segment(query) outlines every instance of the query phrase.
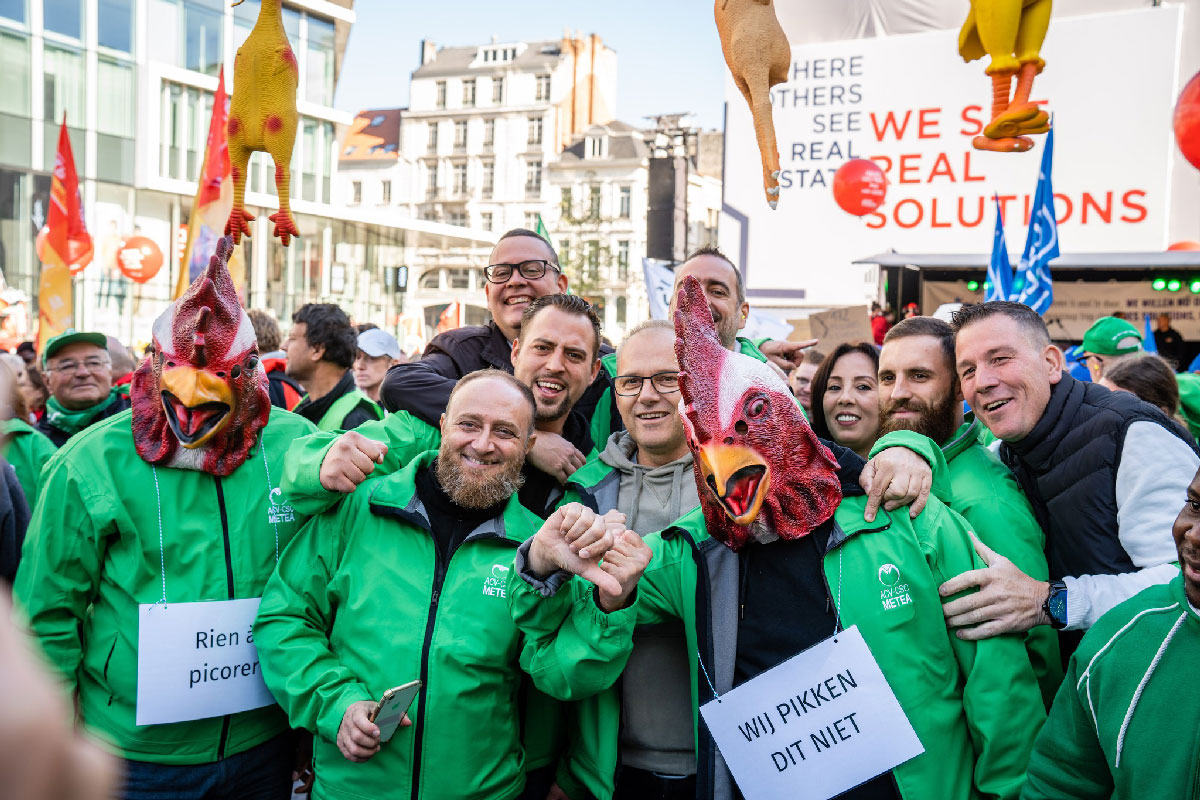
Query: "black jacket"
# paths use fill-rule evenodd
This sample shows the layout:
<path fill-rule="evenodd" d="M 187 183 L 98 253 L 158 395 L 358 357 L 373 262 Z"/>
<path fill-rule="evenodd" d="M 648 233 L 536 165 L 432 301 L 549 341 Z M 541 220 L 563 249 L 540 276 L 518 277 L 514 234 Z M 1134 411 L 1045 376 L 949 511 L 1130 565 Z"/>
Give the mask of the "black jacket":
<path fill-rule="evenodd" d="M 109 403 L 96 417 L 90 424 L 94 424 L 102 420 L 120 413 L 130 408 L 131 404 L 130 398 L 124 394 L 118 394 L 111 399 Z M 61 448 L 69 440 L 70 435 L 50 424 L 48 415 L 44 415 L 37 423 L 37 429 L 51 439 L 56 448 Z"/>
<path fill-rule="evenodd" d="M 30 509 L 12 466 L 0 457 L 0 469 L 3 473 L 3 480 L 0 484 L 0 591 L 11 592 L 11 584 L 15 577 L 23 543 L 31 514 Z"/>
<path fill-rule="evenodd" d="M 329 410 L 333 403 L 345 395 L 356 390 L 352 370 L 347 369 L 340 380 L 330 392 L 315 401 L 310 400 L 306 395 L 292 411 L 318 425 Z M 365 400 L 360 400 L 353 410 L 346 414 L 340 422 L 339 429 L 345 431 L 351 430 L 366 422 L 379 419 L 376 409 Z"/>
<path fill-rule="evenodd" d="M 428 424 L 437 426 L 457 380 L 469 373 L 480 369 L 493 368 L 512 373 L 511 344 L 492 320 L 485 325 L 462 327 L 439 335 L 430 342 L 420 360 L 391 367 L 381 386 L 381 402 L 389 412 L 407 411 Z M 574 407 L 590 421 L 598 402 L 611 383 L 605 370 L 601 369 L 595 380 Z M 600 357 L 613 352 L 612 348 L 601 344 Z"/>
<path fill-rule="evenodd" d="M 1001 458 L 1012 469 L 1046 535 L 1046 552 L 1051 579 L 1092 574 L 1120 574 L 1135 571 L 1135 566 L 1118 539 L 1116 481 L 1125 434 L 1132 422 L 1153 421 L 1196 450 L 1196 446 L 1157 408 L 1126 392 L 1112 392 L 1097 384 L 1081 382 L 1064 373 L 1060 382 L 1052 387 L 1051 397 L 1043 416 L 1031 432 L 1020 441 L 1002 443 Z"/>

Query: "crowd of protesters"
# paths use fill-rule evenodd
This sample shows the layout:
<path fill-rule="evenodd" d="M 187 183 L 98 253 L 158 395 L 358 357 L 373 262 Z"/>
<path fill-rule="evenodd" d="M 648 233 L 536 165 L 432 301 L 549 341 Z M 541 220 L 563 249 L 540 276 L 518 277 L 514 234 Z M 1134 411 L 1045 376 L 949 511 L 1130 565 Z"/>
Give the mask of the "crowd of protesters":
<path fill-rule="evenodd" d="M 750 310 L 738 267 L 715 247 L 697 251 L 675 269 L 674 319 L 691 291 L 707 305 L 713 351 L 686 325 L 651 319 L 609 347 L 594 308 L 570 290 L 550 241 L 519 228 L 500 237 L 485 271 L 490 323 L 444 332 L 410 358 L 390 333 L 327 302 L 299 307 L 286 326 L 265 310 L 243 311 L 213 263 L 214 285 L 192 289 L 161 317 L 144 360 L 104 333 L 73 330 L 0 356 L 3 480 L 0 499 L 0 784 L 20 797 L 471 798 L 550 800 L 743 797 L 698 707 L 853 625 L 860 629 L 924 751 L 838 796 L 852 799 L 1181 797 L 1200 782 L 1190 738 L 1171 735 L 1171 722 L 1191 704 L 1188 654 L 1200 641 L 1200 375 L 1178 371 L 1183 338 L 1161 317 L 1149 354 L 1143 331 L 1119 317 L 1101 317 L 1065 356 L 1036 312 L 1013 302 L 964 305 L 946 322 L 906 305 L 899 320 L 872 308 L 872 342 L 755 342 L 740 335 Z M 252 670 L 268 692 L 260 703 L 181 713 L 153 708 L 143 667 L 149 616 L 171 608 L 256 600 L 242 631 L 256 647 Z M 735 527 L 722 462 L 759 465 L 771 475 L 758 521 Z M 771 498 L 792 490 L 827 512 L 799 534 Z M 421 681 L 394 733 L 378 715 L 387 690 Z M 880 606 L 881 564 L 905 577 L 905 607 Z M 787 446 L 781 462 L 752 442 L 757 425 Z M 740 380 L 763 392 L 739 411 L 725 395 Z M 730 415 L 743 415 L 723 441 L 715 430 Z M 786 408 L 769 406 L 776 385 L 789 396 Z"/>

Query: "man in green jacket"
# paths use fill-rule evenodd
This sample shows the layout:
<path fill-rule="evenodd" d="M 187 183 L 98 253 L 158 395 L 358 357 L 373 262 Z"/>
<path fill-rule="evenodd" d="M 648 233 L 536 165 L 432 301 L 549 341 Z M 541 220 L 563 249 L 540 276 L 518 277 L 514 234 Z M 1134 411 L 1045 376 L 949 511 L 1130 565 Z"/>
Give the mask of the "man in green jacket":
<path fill-rule="evenodd" d="M 1190 712 L 1200 710 L 1200 693 L 1196 689 L 1195 668 L 1200 652 L 1200 470 L 1188 485 L 1186 501 L 1171 528 L 1182 573 L 1169 583 L 1152 586 L 1107 612 L 1092 626 L 1070 659 L 1066 676 L 1032 754 L 1022 800 L 1180 798 L 1197 796 L 1200 779 L 1195 727 L 1177 721 L 1193 719 Z"/>
<path fill-rule="evenodd" d="M 42 354 L 42 369 L 50 396 L 47 400 L 46 411 L 36 427 L 60 448 L 73 436 L 99 421 L 117 414 L 129 408 L 129 400 L 121 390 L 113 385 L 110 357 L 107 350 L 107 338 L 103 333 L 68 330 L 47 341 Z"/>
<path fill-rule="evenodd" d="M 41 472 L 44 466 L 56 452 L 56 447 L 50 439 L 27 423 L 14 417 L 0 422 L 0 455 L 13 465 L 31 510 L 34 506 L 38 496 Z"/>
<path fill-rule="evenodd" d="M 301 306 L 293 315 L 293 323 L 284 345 L 287 356 L 286 374 L 300 383 L 307 392 L 293 410 L 325 431 L 351 430 L 366 422 L 384 418 L 383 410 L 355 385 L 353 367 L 357 350 L 357 332 L 344 311 L 333 303 L 311 303 Z"/>
<path fill-rule="evenodd" d="M 42 501 L 35 509 L 14 588 L 14 599 L 47 658 L 77 701 L 80 718 L 124 761 L 125 796 L 277 798 L 288 794 L 295 751 L 286 718 L 266 689 L 249 633 L 257 602 L 280 554 L 305 520 L 281 500 L 278 487 L 288 443 L 316 429 L 300 417 L 270 406 L 253 330 L 225 266 L 233 245 L 225 236 L 205 273 L 154 324 L 155 356 L 137 369 L 130 389 L 133 409 L 93 425 L 62 447 L 42 472 Z"/>
<path fill-rule="evenodd" d="M 698 707 L 843 629 L 857 625 L 923 746 L 925 753 L 861 784 L 842 797 L 961 798 L 980 796 L 1015 798 L 1020 790 L 1031 739 L 1044 718 L 1035 680 L 1018 636 L 1000 637 L 976 644 L 960 640 L 946 631 L 937 588 L 946 578 L 981 564 L 974 554 L 966 522 L 934 498 L 916 519 L 885 512 L 870 525 L 863 520 L 864 497 L 842 497 L 831 456 L 811 433 L 782 380 L 765 366 L 721 348 L 696 281 L 688 280 L 676 319 L 685 429 L 693 453 L 701 506 L 664 531 L 646 538 L 655 555 L 637 588 L 638 624 L 683 621 L 697 742 L 697 798 L 735 798 L 731 776 L 706 726 L 699 724 Z M 518 569 L 510 576 L 509 605 L 519 626 L 537 640 L 553 640 L 557 618 L 588 592 L 557 590 L 569 576 L 546 572 L 518 551 Z M 598 721 L 616 735 L 615 714 L 600 711 Z M 800 793 L 804 772 L 798 769 L 795 791 Z"/>
<path fill-rule="evenodd" d="M 633 624 L 633 610 L 604 613 L 592 602 L 579 604 L 561 619 L 564 634 L 549 646 L 523 638 L 509 616 L 505 599 L 507 577 L 517 545 L 544 527 L 563 538 L 566 563 L 578 562 L 596 549 L 589 570 L 581 568 L 602 594 L 621 584 L 594 564 L 615 542 L 604 518 L 577 504 L 558 510 L 544 522 L 517 502 L 522 465 L 534 438 L 534 397 L 528 387 L 507 373 L 485 369 L 460 379 L 441 422 L 441 446 L 412 460 L 400 471 L 371 479 L 336 508 L 312 520 L 284 554 L 264 594 L 254 633 L 261 649 L 265 679 L 293 722 L 316 733 L 314 798 L 515 798 L 525 783 L 518 693 L 523 669 L 541 690 L 563 700 L 585 697 L 613 683 L 625 663 L 621 645 Z M 385 690 L 419 678 L 423 688 L 408 714 L 412 722 L 384 743 L 371 717 Z"/>
<path fill-rule="evenodd" d="M 941 319 L 920 316 L 901 320 L 887 332 L 879 356 L 880 434 L 904 430 L 918 432 L 941 444 L 948 468 L 949 492 L 938 497 L 967 520 L 980 541 L 979 554 L 989 564 L 1009 559 L 1027 575 L 1043 581 L 1048 579 L 1044 534 L 1012 474 L 983 441 L 984 426 L 973 416 L 966 417 L 954 365 L 955 347 L 953 330 Z M 1057 633 L 1048 625 L 1035 626 L 1025 634 L 1026 648 L 1048 710 L 1063 677 Z"/>

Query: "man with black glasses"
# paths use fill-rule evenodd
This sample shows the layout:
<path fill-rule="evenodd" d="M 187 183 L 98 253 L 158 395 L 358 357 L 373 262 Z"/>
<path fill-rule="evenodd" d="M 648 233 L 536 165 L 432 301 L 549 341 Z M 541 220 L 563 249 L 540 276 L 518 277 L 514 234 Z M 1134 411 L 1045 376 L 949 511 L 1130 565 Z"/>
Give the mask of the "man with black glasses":
<path fill-rule="evenodd" d="M 490 367 L 512 373 L 512 341 L 518 338 L 522 315 L 534 300 L 544 296 L 566 292 L 568 284 L 551 243 L 533 231 L 517 228 L 503 234 L 492 252 L 485 273 L 488 281 L 485 291 L 492 320 L 485 325 L 464 327 L 438 335 L 427 347 L 421 360 L 393 367 L 383 381 L 380 397 L 388 411 L 407 411 L 431 426 L 437 426 L 457 380 L 466 374 Z M 537 468 L 563 482 L 586 461 L 586 455 L 560 435 L 540 432 L 526 459 Z M 605 441 L 612 424 L 611 398 L 609 373 L 602 368 L 575 407 L 590 423 L 602 397 L 605 401 L 600 422 L 604 436 L 595 441 Z M 601 359 L 614 351 L 604 344 L 599 351 Z"/>

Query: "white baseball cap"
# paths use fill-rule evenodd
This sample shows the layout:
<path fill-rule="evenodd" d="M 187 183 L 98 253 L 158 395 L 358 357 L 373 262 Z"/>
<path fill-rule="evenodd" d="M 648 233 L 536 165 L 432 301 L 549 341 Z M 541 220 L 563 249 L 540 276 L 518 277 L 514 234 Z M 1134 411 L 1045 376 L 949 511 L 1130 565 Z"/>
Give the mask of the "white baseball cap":
<path fill-rule="evenodd" d="M 402 351 L 395 337 L 383 329 L 373 328 L 359 334 L 357 341 L 358 348 L 371 357 L 378 357 L 386 355 L 394 359 L 402 359 Z"/>

